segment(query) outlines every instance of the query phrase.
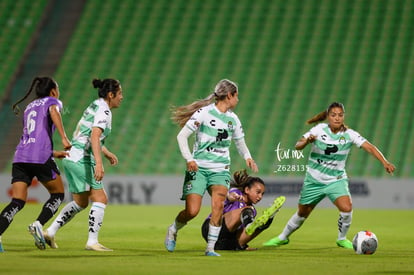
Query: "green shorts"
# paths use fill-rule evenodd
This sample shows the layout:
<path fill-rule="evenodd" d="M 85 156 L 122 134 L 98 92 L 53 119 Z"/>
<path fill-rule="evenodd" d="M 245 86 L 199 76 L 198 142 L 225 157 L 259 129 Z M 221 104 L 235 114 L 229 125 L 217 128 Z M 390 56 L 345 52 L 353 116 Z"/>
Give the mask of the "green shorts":
<path fill-rule="evenodd" d="M 86 192 L 92 189 L 98 190 L 99 189 L 103 189 L 103 183 L 95 180 L 94 175 L 94 164 L 90 161 L 83 159 L 77 162 L 74 162 L 70 160 L 64 159 L 62 161 L 65 175 L 69 184 L 69 191 L 76 194 Z"/>
<path fill-rule="evenodd" d="M 187 195 L 192 194 L 198 194 L 204 196 L 205 191 L 209 189 L 210 186 L 215 185 L 223 185 L 229 189 L 230 185 L 231 176 L 229 171 L 213 172 L 207 169 L 199 168 L 198 172 L 190 172 L 186 171 L 185 176 L 183 187 L 183 194 L 180 200 L 185 200 Z"/>
<path fill-rule="evenodd" d="M 305 178 L 303 186 L 300 195 L 299 204 L 304 205 L 317 205 L 323 199 L 327 196 L 333 203 L 338 197 L 345 196 L 351 196 L 349 191 L 348 180 L 346 179 L 341 179 L 337 181 L 327 184 L 321 183 L 317 181 L 313 178 L 308 175 Z"/>

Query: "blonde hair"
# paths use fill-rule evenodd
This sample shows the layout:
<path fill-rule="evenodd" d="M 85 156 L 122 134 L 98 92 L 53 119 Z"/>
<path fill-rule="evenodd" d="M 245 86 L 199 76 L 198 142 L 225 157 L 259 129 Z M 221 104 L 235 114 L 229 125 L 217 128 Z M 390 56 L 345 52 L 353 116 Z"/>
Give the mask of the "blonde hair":
<path fill-rule="evenodd" d="M 228 93 L 235 94 L 238 90 L 237 84 L 227 79 L 221 79 L 216 85 L 213 93 L 212 93 L 205 98 L 200 100 L 195 101 L 190 104 L 182 106 L 176 107 L 171 107 L 172 115 L 171 119 L 182 128 L 195 112 L 201 108 L 210 104 L 214 101 L 220 101 L 226 99 Z"/>

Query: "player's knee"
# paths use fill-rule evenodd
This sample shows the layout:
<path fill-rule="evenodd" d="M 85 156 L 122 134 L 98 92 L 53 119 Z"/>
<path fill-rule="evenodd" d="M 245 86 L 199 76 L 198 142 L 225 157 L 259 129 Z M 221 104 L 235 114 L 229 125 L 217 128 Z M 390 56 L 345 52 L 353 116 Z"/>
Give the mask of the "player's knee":
<path fill-rule="evenodd" d="M 190 220 L 197 216 L 199 212 L 199 209 L 187 209 L 186 212 L 186 216 L 187 220 Z"/>
<path fill-rule="evenodd" d="M 308 218 L 311 213 L 313 209 L 313 208 L 308 207 L 310 208 L 299 208 L 297 212 L 297 215 L 302 218 Z"/>
<path fill-rule="evenodd" d="M 338 209 L 340 212 L 347 213 L 351 213 L 353 208 L 352 207 L 352 203 L 348 203 L 350 204 L 343 204 L 339 206 L 338 205 Z"/>
<path fill-rule="evenodd" d="M 241 223 L 245 226 L 246 226 L 252 222 L 253 222 L 254 216 L 254 210 L 249 207 L 246 208 L 242 210 L 240 220 L 241 218 Z"/>
<path fill-rule="evenodd" d="M 212 201 L 212 208 L 215 209 L 219 209 L 219 211 L 223 211 L 222 210 L 224 207 L 225 195 L 223 196 L 216 196 Z"/>
<path fill-rule="evenodd" d="M 87 198 L 86 200 L 82 199 L 78 199 L 74 198 L 74 201 L 76 204 L 77 205 L 81 208 L 83 209 L 87 208 L 89 204 L 89 200 Z"/>

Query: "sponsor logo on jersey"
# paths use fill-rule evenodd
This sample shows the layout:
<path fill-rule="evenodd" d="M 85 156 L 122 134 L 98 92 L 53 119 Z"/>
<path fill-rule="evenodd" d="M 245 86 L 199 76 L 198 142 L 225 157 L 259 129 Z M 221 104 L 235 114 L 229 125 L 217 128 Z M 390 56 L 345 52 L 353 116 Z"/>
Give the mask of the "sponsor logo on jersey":
<path fill-rule="evenodd" d="M 219 142 L 223 140 L 223 139 L 227 139 L 229 136 L 228 131 L 224 129 L 218 129 L 218 133 L 216 137 L 216 142 Z"/>

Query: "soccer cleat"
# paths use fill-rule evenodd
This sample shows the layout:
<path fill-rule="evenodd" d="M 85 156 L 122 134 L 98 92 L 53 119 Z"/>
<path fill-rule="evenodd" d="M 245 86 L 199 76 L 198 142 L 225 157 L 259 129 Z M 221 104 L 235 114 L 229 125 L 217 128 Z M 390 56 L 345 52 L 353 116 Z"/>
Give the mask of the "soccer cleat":
<path fill-rule="evenodd" d="M 206 251 L 205 254 L 205 256 L 222 256 L 214 251 Z"/>
<path fill-rule="evenodd" d="M 165 241 L 164 243 L 167 250 L 167 251 L 172 252 L 175 250 L 176 243 L 177 233 L 172 230 L 172 225 L 169 227 L 168 228 L 166 236 Z"/>
<path fill-rule="evenodd" d="M 44 250 L 46 247 L 46 243 L 43 234 L 43 230 L 42 226 L 39 221 L 35 221 L 35 222 L 29 225 L 28 228 L 29 233 L 34 237 L 36 247 L 41 250 Z"/>
<path fill-rule="evenodd" d="M 337 240 L 336 243 L 338 247 L 340 247 L 348 249 L 353 249 L 353 245 L 351 241 L 347 239 L 343 239 L 345 240 Z"/>
<path fill-rule="evenodd" d="M 246 227 L 246 232 L 248 235 L 252 235 L 258 228 L 264 225 L 268 222 L 269 219 L 273 218 L 276 213 L 277 213 L 284 203 L 286 199 L 284 196 L 279 196 L 281 197 L 276 198 L 273 203 L 269 208 L 265 209 L 262 215 L 256 219 Z"/>
<path fill-rule="evenodd" d="M 85 249 L 88 250 L 99 251 L 103 252 L 108 251 L 114 251 L 111 249 L 106 247 L 99 243 L 97 243 L 93 245 L 86 245 Z"/>
<path fill-rule="evenodd" d="M 1 236 L 0 239 L 0 253 L 3 252 L 4 252 L 4 250 L 1 240 Z"/>
<path fill-rule="evenodd" d="M 283 245 L 287 245 L 289 243 L 289 239 L 283 240 L 279 239 L 279 237 L 274 237 L 276 238 L 273 238 L 264 243 L 263 242 L 263 246 L 270 246 L 277 247 Z"/>
<path fill-rule="evenodd" d="M 58 246 L 56 242 L 55 243 L 55 238 L 48 235 L 47 231 L 44 231 L 43 233 L 46 244 L 48 244 L 51 248 L 56 249 L 58 248 Z"/>

